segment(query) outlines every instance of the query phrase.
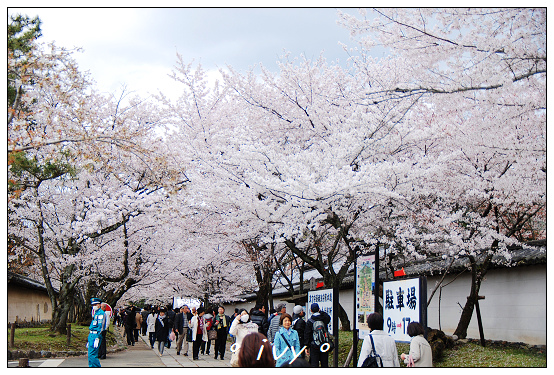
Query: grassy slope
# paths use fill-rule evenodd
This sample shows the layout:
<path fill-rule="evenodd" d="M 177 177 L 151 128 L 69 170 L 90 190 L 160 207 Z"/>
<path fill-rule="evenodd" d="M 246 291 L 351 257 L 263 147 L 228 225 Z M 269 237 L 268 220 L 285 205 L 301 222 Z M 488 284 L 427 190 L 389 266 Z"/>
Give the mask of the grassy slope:
<path fill-rule="evenodd" d="M 83 326 L 72 324 L 71 329 L 71 343 L 67 347 L 67 336 L 54 333 L 50 331 L 49 327 L 25 328 L 17 328 L 15 332 L 14 341 L 15 347 L 9 350 L 30 350 L 39 351 L 43 350 L 52 351 L 86 351 L 86 344 L 89 331 L 88 326 Z M 107 336 L 107 346 L 115 345 L 115 339 L 113 335 L 113 325 Z M 10 332 L 8 328 L 8 345 L 9 341 Z"/>
<path fill-rule="evenodd" d="M 541 353 L 534 351 L 513 348 L 483 347 L 474 343 L 467 343 L 445 351 L 444 358 L 440 361 L 434 361 L 433 365 L 436 367 L 546 367 L 546 351 Z M 340 332 L 339 337 L 339 366 L 342 367 L 346 360 L 352 344 L 352 332 Z M 405 343 L 397 343 L 398 354 L 409 351 L 409 344 Z M 361 348 L 362 341 L 358 341 L 358 359 Z M 332 356 L 329 361 L 332 363 Z"/>

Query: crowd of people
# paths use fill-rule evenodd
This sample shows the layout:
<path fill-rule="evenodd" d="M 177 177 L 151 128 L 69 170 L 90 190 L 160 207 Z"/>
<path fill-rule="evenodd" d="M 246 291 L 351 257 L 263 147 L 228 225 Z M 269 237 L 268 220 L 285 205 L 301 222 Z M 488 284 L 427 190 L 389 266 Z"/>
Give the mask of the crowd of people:
<path fill-rule="evenodd" d="M 328 367 L 332 345 L 323 345 L 319 338 L 320 330 L 326 331 L 331 319 L 329 315 L 320 309 L 317 303 L 310 305 L 311 315 L 306 321 L 304 308 L 298 305 L 294 307 L 292 317 L 287 311 L 286 304 L 282 303 L 267 315 L 264 305 L 257 305 L 249 311 L 237 308 L 232 315 L 226 315 L 224 306 L 190 308 L 186 304 L 174 310 L 169 306 L 152 306 L 141 309 L 134 307 L 123 309 L 116 309 L 113 313 L 114 324 L 123 327 L 128 345 L 134 345 L 140 334 L 147 336 L 152 349 L 157 348 L 159 357 L 163 356 L 164 348 L 170 348 L 173 341 L 176 346 L 176 354 L 188 356 L 190 345 L 193 360 L 198 360 L 201 355 L 210 355 L 212 344 L 214 359 L 225 360 L 227 337 L 232 336 L 230 365 L 236 367 Z M 381 367 L 400 367 L 399 357 L 408 367 L 432 367 L 431 348 L 423 336 L 423 328 L 418 322 L 409 323 L 407 330 L 412 339 L 409 353 L 403 353 L 398 357 L 395 340 L 383 331 L 384 320 L 381 314 L 375 312 L 369 316 L 368 323 L 371 333 L 364 338 L 357 367 L 364 367 L 370 354 L 379 357 Z"/>

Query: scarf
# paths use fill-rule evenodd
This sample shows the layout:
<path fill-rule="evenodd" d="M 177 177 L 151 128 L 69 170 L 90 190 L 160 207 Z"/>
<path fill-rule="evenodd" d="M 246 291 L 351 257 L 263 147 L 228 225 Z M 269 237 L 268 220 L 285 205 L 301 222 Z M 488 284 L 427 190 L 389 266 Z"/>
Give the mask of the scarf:
<path fill-rule="evenodd" d="M 221 314 L 219 315 L 220 319 L 218 319 L 222 322 L 222 326 L 220 327 L 226 328 L 224 327 L 228 327 L 227 326 L 226 318 L 224 314 Z"/>
<path fill-rule="evenodd" d="M 160 322 L 162 326 L 163 328 L 164 326 L 163 317 L 160 315 L 158 315 L 158 319 Z"/>

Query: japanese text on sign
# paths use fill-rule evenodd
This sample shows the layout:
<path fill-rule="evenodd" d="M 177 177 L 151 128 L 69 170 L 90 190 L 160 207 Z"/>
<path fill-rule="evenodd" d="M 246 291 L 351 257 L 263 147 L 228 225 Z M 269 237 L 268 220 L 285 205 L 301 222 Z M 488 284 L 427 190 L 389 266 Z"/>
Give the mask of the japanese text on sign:
<path fill-rule="evenodd" d="M 333 334 L 332 326 L 333 318 L 333 289 L 323 289 L 325 290 L 308 291 L 307 317 L 308 320 L 312 314 L 310 308 L 312 303 L 316 303 L 320 306 L 320 311 L 323 311 L 328 314 L 331 318 L 331 322 L 328 326 L 328 329 L 331 334 Z"/>
<path fill-rule="evenodd" d="M 314 303 L 331 302 L 332 304 L 333 294 L 331 289 L 329 292 L 325 291 L 324 293 L 320 294 L 309 294 L 308 299 L 308 303 L 310 304 Z"/>
<path fill-rule="evenodd" d="M 420 309 L 420 295 L 419 278 L 410 279 L 386 282 L 383 284 L 384 288 L 384 317 L 385 325 L 384 330 L 397 341 L 404 341 L 408 342 L 411 339 L 407 333 L 407 327 L 410 322 L 414 321 L 421 322 Z"/>

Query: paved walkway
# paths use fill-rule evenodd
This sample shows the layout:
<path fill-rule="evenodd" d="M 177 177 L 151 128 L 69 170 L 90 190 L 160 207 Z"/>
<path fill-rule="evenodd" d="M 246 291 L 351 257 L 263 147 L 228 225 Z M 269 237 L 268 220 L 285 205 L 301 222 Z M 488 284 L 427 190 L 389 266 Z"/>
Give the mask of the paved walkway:
<path fill-rule="evenodd" d="M 184 352 L 182 350 L 180 355 L 176 355 L 176 343 L 173 342 L 170 349 L 165 348 L 162 356 L 160 358 L 158 355 L 157 343 L 155 343 L 154 349 L 151 349 L 147 336 L 139 336 L 142 340 L 141 344 L 162 362 L 161 367 L 231 367 L 230 363 L 231 353 L 229 349 L 231 344 L 228 341 L 224 360 L 218 359 L 214 359 L 214 347 L 212 341 L 210 348 L 210 354 L 203 355 L 200 353 L 198 360 L 193 360 L 192 355 L 192 343 L 189 344 L 188 356 L 183 356 Z"/>
<path fill-rule="evenodd" d="M 231 367 L 230 363 L 231 353 L 229 350 L 231 344 L 228 342 L 224 360 L 214 359 L 213 342 L 210 349 L 210 355 L 204 355 L 200 354 L 199 360 L 192 360 L 192 343 L 189 343 L 189 356 L 184 356 L 182 351 L 180 355 L 176 355 L 176 346 L 174 342 L 170 349 L 165 348 L 164 352 L 162 357 L 158 356 L 157 342 L 154 349 L 151 348 L 147 336 L 139 336 L 139 341 L 133 346 L 128 346 L 128 349 L 115 353 L 108 353 L 106 359 L 100 360 L 102 367 L 109 368 L 120 367 L 118 368 L 135 367 Z M 87 356 L 82 356 L 78 357 L 74 357 L 50 359 L 30 360 L 30 367 L 88 367 L 88 360 Z M 17 367 L 18 363 L 9 361 L 8 367 Z"/>

